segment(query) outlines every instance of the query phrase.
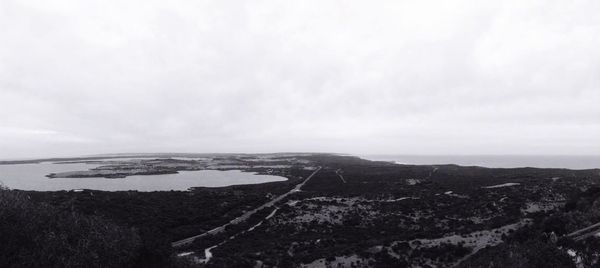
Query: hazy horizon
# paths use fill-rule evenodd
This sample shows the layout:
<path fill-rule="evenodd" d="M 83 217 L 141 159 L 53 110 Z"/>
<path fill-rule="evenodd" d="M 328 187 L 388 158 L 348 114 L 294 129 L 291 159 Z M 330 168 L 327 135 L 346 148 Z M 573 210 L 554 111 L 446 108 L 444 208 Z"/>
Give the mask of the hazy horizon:
<path fill-rule="evenodd" d="M 376 154 L 357 154 L 349 153 L 327 152 L 306 152 L 298 151 L 280 152 L 276 151 L 274 152 L 198 152 L 148 152 L 140 153 L 130 152 L 93 154 L 71 155 L 52 155 L 16 158 L 0 158 L 0 161 L 10 161 L 31 160 L 61 158 L 80 158 L 103 157 L 126 157 L 130 156 L 143 158 L 144 157 L 154 157 L 158 155 L 184 155 L 188 154 L 192 155 L 196 154 L 200 155 L 204 154 L 209 155 L 228 154 L 232 155 L 239 154 L 292 154 L 296 153 L 301 154 L 329 154 L 354 156 L 367 159 L 375 157 L 372 159 L 390 157 L 474 157 L 547 157 L 551 158 L 572 157 L 574 158 L 581 157 L 600 158 L 600 154 L 524 154 L 408 154 L 398 153 Z"/>
<path fill-rule="evenodd" d="M 562 168 L 579 170 L 588 169 L 600 169 L 600 155 L 417 155 L 395 154 L 371 155 L 349 154 L 338 154 L 341 155 L 350 155 L 373 161 L 383 161 L 409 165 L 446 165 L 475 166 L 491 168 L 521 168 L 525 167 L 544 168 Z M 91 157 L 96 158 L 100 157 L 106 159 L 115 157 L 138 158 L 154 158 L 160 155 L 165 156 L 170 155 L 180 157 L 209 154 L 208 155 L 212 153 L 184 153 L 165 152 L 161 153 L 125 153 L 61 157 L 66 159 L 79 157 L 83 158 L 87 158 Z M 8 159 L 0 159 L 0 161 L 19 161 L 53 159 L 50 157 L 44 157 L 42 158 Z M 310 152 L 272 152 L 263 154 L 307 153 Z M 238 152 L 228 153 L 230 154 L 245 154 Z M 226 153 L 215 153 L 215 155 L 222 154 L 228 154 Z"/>
<path fill-rule="evenodd" d="M 295 151 L 333 152 L 360 155 L 392 154 L 427 155 L 600 155 L 600 22 L 598 1 L 552 2 L 531 0 L 490 2 L 452 1 L 318 1 L 284 2 L 256 1 L 245 2 L 215 1 L 59 1 L 0 0 L 0 160 L 129 152 L 262 152 Z"/>

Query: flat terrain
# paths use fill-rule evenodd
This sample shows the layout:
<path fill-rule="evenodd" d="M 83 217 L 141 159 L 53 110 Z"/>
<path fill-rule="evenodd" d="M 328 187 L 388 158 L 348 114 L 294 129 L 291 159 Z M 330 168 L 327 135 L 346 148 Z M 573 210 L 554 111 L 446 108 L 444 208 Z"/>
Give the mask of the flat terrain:
<path fill-rule="evenodd" d="M 158 260 L 144 265 L 155 266 L 181 265 L 215 267 L 515 267 L 569 267 L 595 265 L 599 260 L 594 250 L 600 219 L 600 170 L 538 169 L 534 168 L 500 169 L 455 166 L 401 165 L 330 154 L 278 154 L 260 155 L 239 154 L 235 155 L 162 155 L 140 161 L 115 160 L 94 170 L 80 171 L 53 176 L 85 177 L 124 176 L 158 172 L 177 172 L 183 170 L 216 169 L 227 170 L 236 169 L 285 176 L 288 181 L 214 188 L 195 188 L 188 191 L 154 192 L 107 192 L 97 191 L 23 192 L 34 202 L 109 220 L 121 226 L 132 228 L 140 235 L 140 247 Z M 96 159 L 72 159 L 69 161 L 104 161 Z"/>

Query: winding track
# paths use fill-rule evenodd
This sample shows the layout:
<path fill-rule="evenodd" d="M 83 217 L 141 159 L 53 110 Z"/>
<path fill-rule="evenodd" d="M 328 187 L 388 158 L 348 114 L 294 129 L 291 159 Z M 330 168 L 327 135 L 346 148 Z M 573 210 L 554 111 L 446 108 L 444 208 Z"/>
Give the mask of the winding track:
<path fill-rule="evenodd" d="M 197 239 L 208 235 L 212 235 L 220 233 L 224 231 L 226 227 L 233 224 L 237 224 L 246 220 L 258 211 L 262 209 L 273 205 L 284 198 L 293 193 L 300 191 L 303 186 L 316 174 L 323 168 L 319 166 L 315 171 L 302 182 L 297 185 L 291 190 L 252 210 L 247 212 L 240 216 L 221 226 L 215 228 L 204 233 L 173 242 L 171 243 L 172 247 L 179 247 L 191 244 L 191 243 Z"/>

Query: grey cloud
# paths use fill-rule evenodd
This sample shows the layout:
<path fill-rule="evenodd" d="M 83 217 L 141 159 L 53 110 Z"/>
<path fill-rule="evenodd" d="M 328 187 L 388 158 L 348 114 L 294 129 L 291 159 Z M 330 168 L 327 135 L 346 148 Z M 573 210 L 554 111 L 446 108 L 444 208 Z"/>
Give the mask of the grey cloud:
<path fill-rule="evenodd" d="M 15 1 L 0 1 L 0 158 L 135 151 L 144 152 L 160 151 L 215 152 L 242 151 L 332 151 L 353 153 L 454 154 L 481 153 L 600 154 L 600 50 L 600 20 L 594 12 L 600 5 L 595 1 L 551 2 L 541 1 L 507 1 L 487 3 L 428 1 L 305 1 L 295 2 L 261 1 L 242 2 L 234 1 Z"/>

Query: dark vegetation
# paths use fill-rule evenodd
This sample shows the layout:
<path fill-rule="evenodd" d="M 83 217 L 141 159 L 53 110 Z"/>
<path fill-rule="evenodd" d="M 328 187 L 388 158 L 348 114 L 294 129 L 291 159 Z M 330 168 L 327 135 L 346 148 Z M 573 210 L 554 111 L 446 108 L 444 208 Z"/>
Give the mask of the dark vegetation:
<path fill-rule="evenodd" d="M 144 264 L 141 240 L 138 234 L 132 229 L 119 226 L 112 222 L 98 217 L 90 216 L 85 216 L 80 213 L 67 210 L 62 210 L 48 205 L 32 203 L 26 194 L 0 189 L 0 196 L 0 267 L 114 267 L 139 265 Z"/>
<path fill-rule="evenodd" d="M 173 257 L 174 251 L 171 247 L 172 241 L 201 233 L 226 223 L 246 211 L 261 205 L 274 196 L 288 191 L 298 183 L 301 176 L 307 176 L 311 172 L 299 169 L 291 169 L 280 174 L 290 177 L 290 181 L 214 188 L 199 187 L 186 192 L 179 191 L 159 192 L 140 192 L 134 191 L 112 192 L 85 190 L 80 192 L 66 191 L 49 192 L 2 190 L 2 204 L 16 204 L 10 209 L 2 210 L 0 217 L 5 225 L 0 228 L 2 244 L 7 246 L 0 251 L 7 257 L 18 256 L 4 263 L 0 262 L 0 267 L 20 267 L 24 266 L 39 267 L 88 267 L 148 267 L 187 266 L 187 262 Z M 248 224 L 256 223 L 258 217 L 272 212 L 265 210 L 246 222 L 232 227 L 227 233 L 234 233 L 241 228 L 249 228 Z M 23 235 L 35 235 L 43 237 L 23 241 L 23 245 L 13 249 L 16 244 L 8 244 L 3 241 L 19 240 Z M 91 242 L 84 248 L 77 248 L 79 241 L 86 241 L 92 239 L 103 239 Z M 56 233 L 61 242 L 41 239 L 47 236 L 54 239 Z M 22 229 L 23 224 L 28 224 L 33 229 Z M 49 249 L 39 249 L 30 245 L 39 245 Z M 21 224 L 15 224 L 10 217 L 21 217 L 13 219 Z M 67 250 L 75 247 L 76 254 Z M 22 200 L 26 205 L 16 205 Z M 110 254 L 124 254 L 125 256 L 114 256 Z M 83 225 L 74 228 L 75 223 Z M 48 257 L 53 260 L 44 261 Z"/>
<path fill-rule="evenodd" d="M 517 231 L 508 238 L 506 242 L 492 248 L 485 249 L 476 254 L 461 264 L 460 267 L 513 267 L 518 268 L 541 267 L 575 267 L 574 263 L 564 250 L 560 249 L 550 236 L 542 232 L 535 227 L 527 227 Z"/>
<path fill-rule="evenodd" d="M 291 182 L 271 183 L 252 185 L 236 186 L 221 188 L 196 188 L 189 192 L 174 191 L 166 192 L 139 192 L 135 191 L 119 192 L 92 191 L 72 192 L 65 191 L 55 192 L 27 192 L 33 201 L 48 203 L 52 205 L 70 207 L 87 215 L 95 215 L 109 218 L 120 224 L 133 227 L 138 226 L 156 230 L 161 234 L 165 235 L 167 240 L 175 240 L 200 233 L 221 225 L 240 215 L 246 210 L 250 210 L 268 201 L 270 195 L 279 194 L 287 191 L 296 184 Z"/>
<path fill-rule="evenodd" d="M 251 169 L 256 172 L 285 175 L 290 181 L 218 188 L 195 188 L 188 192 L 107 192 L 86 190 L 82 192 L 42 192 L 2 191 L 0 196 L 1 240 L 13 242 L 2 244 L 0 267 L 23 266 L 69 266 L 124 267 L 177 267 L 187 265 L 184 259 L 173 258 L 175 251 L 192 250 L 201 253 L 206 248 L 225 242 L 211 252 L 215 255 L 206 267 L 252 267 L 258 263 L 265 267 L 296 267 L 322 259 L 333 264 L 338 258 L 351 257 L 352 263 L 346 263 L 347 267 L 404 267 L 433 265 L 445 267 L 460 263 L 460 267 L 574 267 L 574 259 L 566 253 L 573 249 L 585 267 L 598 266 L 599 240 L 592 236 L 578 242 L 564 235 L 600 221 L 600 174 L 598 170 L 535 169 L 531 168 L 507 169 L 491 169 L 478 167 L 397 165 L 385 162 L 374 162 L 353 157 L 319 154 L 295 156 L 324 168 L 301 189 L 271 207 L 263 209 L 244 222 L 228 226 L 223 233 L 202 237 L 185 249 L 171 249 L 170 242 L 205 232 L 223 224 L 289 190 L 313 172 L 297 165 L 290 169 L 274 170 L 262 167 Z M 486 234 L 498 241 L 480 250 L 464 241 L 493 228 L 497 233 Z M 498 230 L 526 219 L 531 219 L 532 224 L 503 234 Z M 221 161 L 257 164 L 251 156 L 237 156 L 234 162 L 229 156 L 214 158 Z M 453 236 L 464 238 L 460 243 L 447 240 L 429 245 L 419 242 Z M 485 188 L 506 183 L 517 183 L 511 187 Z M 277 207 L 275 217 L 264 220 Z M 272 164 L 287 164 L 284 160 L 268 162 Z M 247 229 L 261 223 L 252 232 Z"/>
<path fill-rule="evenodd" d="M 575 171 L 560 169 L 493 169 L 474 167 L 396 165 L 384 162 L 375 162 L 349 157 L 320 155 L 307 158 L 326 167 L 307 183 L 301 192 L 289 197 L 287 201 L 300 200 L 295 206 L 283 205 L 275 218 L 250 233 L 236 239 L 234 243 L 227 243 L 214 250 L 215 258 L 208 266 L 229 263 L 254 263 L 258 259 L 267 267 L 311 262 L 320 259 L 332 260 L 336 257 L 357 255 L 371 266 L 394 267 L 425 265 L 425 261 L 411 262 L 420 259 L 431 259 L 442 264 L 450 264 L 460 260 L 472 252 L 470 248 L 452 244 L 398 251 L 401 258 L 392 257 L 384 251 L 376 251 L 377 247 L 389 245 L 395 241 L 407 241 L 419 238 L 437 238 L 455 234 L 467 236 L 475 231 L 495 229 L 515 223 L 526 217 L 548 221 L 543 225 L 534 225 L 533 229 L 541 232 L 540 236 L 547 236 L 545 228 L 555 220 L 548 218 L 554 211 L 524 212 L 527 203 L 553 204 L 564 205 L 569 199 L 580 194 L 582 188 L 599 182 L 598 170 Z M 547 245 L 546 240 L 536 236 L 530 240 L 519 242 L 501 243 L 502 236 L 507 239 L 516 235 L 497 234 L 502 250 L 513 251 L 517 254 L 512 263 L 495 261 L 504 264 L 496 267 L 553 267 L 546 264 L 554 263 L 558 266 L 573 263 L 566 253 L 555 244 Z M 295 222 L 289 220 L 318 214 L 329 207 L 347 210 L 331 213 L 334 222 L 323 222 L 318 220 Z M 482 188 L 505 183 L 520 183 L 515 187 Z M 373 202 L 373 200 L 391 200 L 403 197 L 416 197 L 398 202 Z M 578 225 L 591 224 L 600 219 L 591 218 Z M 336 170 L 342 170 L 346 184 L 338 176 Z M 572 201 L 583 207 L 590 206 L 578 201 Z M 413 185 L 406 182 L 411 179 L 419 181 Z M 317 197 L 325 197 L 325 200 L 309 200 Z M 346 205 L 347 200 L 357 200 Z M 516 237 L 521 236 L 523 232 L 517 232 Z M 488 259 L 484 263 L 494 262 Z"/>
<path fill-rule="evenodd" d="M 462 264 L 462 267 L 575 267 L 574 260 L 579 258 L 581 267 L 600 267 L 599 257 L 600 239 L 591 236 L 579 241 L 575 241 L 566 235 L 574 231 L 591 225 L 600 222 L 600 187 L 594 186 L 571 196 L 563 208 L 548 215 L 537 215 L 535 223 L 531 226 L 519 230 L 507 238 L 507 242 L 495 247 L 483 250 Z M 566 255 L 569 249 L 576 253 L 576 258 Z"/>

